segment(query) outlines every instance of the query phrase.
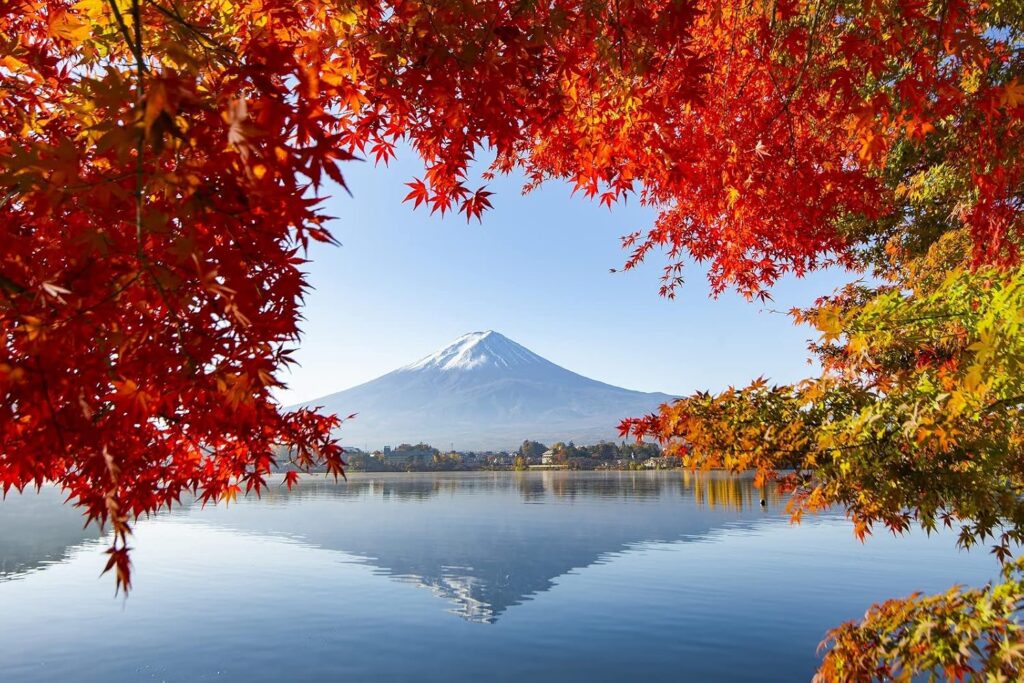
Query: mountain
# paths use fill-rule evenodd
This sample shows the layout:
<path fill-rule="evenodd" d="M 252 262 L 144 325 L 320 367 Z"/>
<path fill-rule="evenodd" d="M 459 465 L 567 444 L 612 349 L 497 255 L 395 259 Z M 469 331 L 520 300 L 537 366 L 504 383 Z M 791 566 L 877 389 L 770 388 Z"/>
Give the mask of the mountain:
<path fill-rule="evenodd" d="M 617 425 L 622 418 L 647 414 L 672 397 L 666 394 L 632 391 L 593 380 L 556 365 L 495 331 L 468 333 L 433 354 L 369 382 L 307 403 L 341 415 L 359 414 L 342 426 L 342 442 L 351 446 L 371 448 L 424 441 L 443 449 L 452 444 L 458 449 L 512 449 L 528 438 L 548 443 L 573 440 L 581 444 L 617 438 Z"/>

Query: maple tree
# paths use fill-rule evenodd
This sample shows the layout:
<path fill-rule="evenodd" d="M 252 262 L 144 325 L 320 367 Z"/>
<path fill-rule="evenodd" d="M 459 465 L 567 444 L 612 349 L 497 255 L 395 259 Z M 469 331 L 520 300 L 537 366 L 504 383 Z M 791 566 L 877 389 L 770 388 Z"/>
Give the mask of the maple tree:
<path fill-rule="evenodd" d="M 792 147 L 768 151 L 780 168 L 800 166 L 801 137 L 826 135 L 832 151 L 802 159 L 816 169 L 842 169 L 843 178 L 807 178 L 818 184 L 849 183 L 843 196 L 870 199 L 860 207 L 848 201 L 820 204 L 820 188 L 792 185 L 778 196 L 797 206 L 757 214 L 754 220 L 775 221 L 779 239 L 792 239 L 808 203 L 820 212 L 811 227 L 837 241 L 812 250 L 827 261 L 861 269 L 871 276 L 820 299 L 811 309 L 791 311 L 795 322 L 813 325 L 821 336 L 810 348 L 823 368 L 819 377 L 775 387 L 763 379 L 716 394 L 699 393 L 662 407 L 658 414 L 623 422 L 623 432 L 658 438 L 693 468 L 755 469 L 760 482 L 775 480 L 791 493 L 792 517 L 834 506 L 845 508 L 862 540 L 878 525 L 899 534 L 918 524 L 922 529 L 953 528 L 962 547 L 985 543 L 1008 568 L 1003 581 L 983 589 L 889 601 L 869 611 L 862 622 L 847 624 L 829 633 L 819 681 L 908 680 L 919 674 L 949 679 L 1018 680 L 1024 673 L 1024 635 L 1017 620 L 1024 601 L 1013 553 L 1024 539 L 1024 333 L 1024 269 L 1020 264 L 1024 113 L 1024 6 L 1008 2 L 859 2 L 815 4 L 796 21 L 817 35 L 815 52 L 796 73 L 764 67 L 786 92 L 805 90 L 806 103 L 787 107 L 775 139 Z M 742 263 L 761 242 L 751 241 L 744 207 L 731 213 L 723 207 L 723 223 L 741 268 L 738 278 L 716 260 L 711 271 L 754 296 L 782 268 L 799 269 L 816 263 L 779 260 L 777 251 L 758 263 Z M 673 251 L 692 234 L 657 233 L 657 227 L 640 246 L 640 255 L 659 243 Z M 747 188 L 730 197 L 726 186 L 719 195 L 738 205 L 764 188 L 757 175 L 746 175 Z M 786 44 L 776 28 L 763 37 L 750 32 L 745 47 Z M 686 203 L 685 225 L 709 225 Z M 783 65 L 797 56 L 777 46 Z"/>
<path fill-rule="evenodd" d="M 589 107 L 616 112 L 652 63 L 666 72 L 660 88 L 676 102 L 694 98 L 701 72 L 684 44 L 697 9 L 679 2 L 614 3 L 579 0 L 551 5 L 520 1 L 450 2 L 130 0 L 4 0 L 0 5 L 0 241 L 0 328 L 4 332 L 0 367 L 0 487 L 4 490 L 56 481 L 87 516 L 115 531 L 108 567 L 128 589 L 130 568 L 127 544 L 131 520 L 177 502 L 186 490 L 206 501 L 230 501 L 241 491 L 261 491 L 282 443 L 301 470 L 323 461 L 330 473 L 343 474 L 344 461 L 334 435 L 340 420 L 308 410 L 285 411 L 272 394 L 298 335 L 299 308 L 304 290 L 303 253 L 311 240 L 332 241 L 321 206 L 324 181 L 345 185 L 338 164 L 365 155 L 386 163 L 400 140 L 409 140 L 425 162 L 425 179 L 412 181 L 410 198 L 441 212 L 458 209 L 470 219 L 490 205 L 488 190 L 467 186 L 467 167 L 482 146 L 497 150 L 499 169 L 529 157 L 534 142 L 570 135 L 584 142 L 600 121 Z"/>
<path fill-rule="evenodd" d="M 272 393 L 298 336 L 305 246 L 331 239 L 321 201 L 327 181 L 345 188 L 339 164 L 359 158 L 386 163 L 404 141 L 424 160 L 424 175 L 410 181 L 409 203 L 478 219 L 493 201 L 484 183 L 495 173 L 521 172 L 529 189 L 554 178 L 607 205 L 632 194 L 659 211 L 654 226 L 625 237 L 629 269 L 658 251 L 666 256 L 661 292 L 674 296 L 688 257 L 707 262 L 712 293 L 731 288 L 764 299 L 777 278 L 832 264 L 868 270 L 877 284 L 854 284 L 793 315 L 820 328 L 823 375 L 788 387 L 753 386 L 716 395 L 694 395 L 623 428 L 682 448 L 691 465 L 757 469 L 793 488 L 794 512 L 846 504 L 861 534 L 880 522 L 896 530 L 956 523 L 965 545 L 996 534 L 998 552 L 1007 559 L 1024 523 L 1021 503 L 1021 218 L 1024 9 L 1017 0 L 246 0 L 0 0 L 0 459 L 2 490 L 56 481 L 90 518 L 114 528 L 109 567 L 128 588 L 130 522 L 192 493 L 219 502 L 263 487 L 281 443 L 301 469 L 323 461 L 331 473 L 344 473 L 336 417 L 283 409 Z M 969 674 L 972 660 L 906 658 L 892 640 L 839 631 L 820 675 L 840 680 L 842 652 Z M 954 603 L 940 599 L 878 614 L 862 627 L 894 635 L 896 618 L 923 618 Z M 494 156 L 482 178 L 470 179 L 470 165 L 482 153 Z"/>

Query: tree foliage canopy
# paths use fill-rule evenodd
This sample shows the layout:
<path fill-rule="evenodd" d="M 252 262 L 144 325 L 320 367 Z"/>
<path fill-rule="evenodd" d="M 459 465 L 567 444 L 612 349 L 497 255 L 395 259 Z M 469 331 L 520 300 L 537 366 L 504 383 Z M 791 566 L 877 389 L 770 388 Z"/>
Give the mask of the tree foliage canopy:
<path fill-rule="evenodd" d="M 989 542 L 999 559 L 1008 560 L 1024 538 L 1024 270 L 1020 266 L 1024 107 L 1024 5 L 1008 2 L 822 2 L 795 19 L 815 28 L 815 55 L 797 75 L 807 97 L 823 99 L 847 85 L 845 102 L 821 112 L 803 108 L 782 117 L 796 135 L 831 136 L 838 154 L 805 158 L 812 167 L 833 165 L 869 186 L 866 208 L 837 202 L 823 205 L 811 195 L 809 204 L 824 211 L 816 228 L 843 241 L 833 260 L 865 270 L 868 277 L 822 298 L 810 309 L 791 311 L 794 321 L 814 326 L 820 337 L 810 348 L 822 368 L 821 375 L 788 386 L 772 386 L 764 379 L 717 394 L 700 393 L 663 407 L 658 414 L 623 422 L 623 431 L 661 439 L 691 466 L 757 470 L 762 479 L 777 479 L 793 492 L 792 516 L 838 504 L 847 510 L 861 539 L 878 525 L 898 533 L 918 524 L 929 532 L 941 526 L 956 528 L 962 547 Z M 887 603 L 868 615 L 861 626 L 848 625 L 830 635 L 833 647 L 820 674 L 823 680 L 904 679 L 924 670 L 953 679 L 990 674 L 996 680 L 1019 679 L 1024 638 L 1014 619 L 1022 604 L 1016 572 L 993 589 Z M 792 224 L 783 211 L 763 215 L 784 235 Z M 800 208 L 810 197 L 796 185 L 784 197 Z M 789 166 L 794 146 L 775 160 Z M 995 609 L 992 595 L 1005 596 Z"/>
<path fill-rule="evenodd" d="M 337 475 L 343 467 L 335 417 L 282 409 L 272 394 L 298 335 L 304 249 L 311 240 L 332 241 L 322 208 L 324 182 L 345 186 L 339 164 L 360 157 L 386 163 L 405 142 L 424 160 L 424 174 L 410 181 L 409 203 L 477 219 L 492 203 L 484 183 L 495 173 L 521 172 L 529 188 L 555 178 L 608 205 L 631 194 L 658 211 L 654 225 L 625 237 L 627 268 L 664 251 L 663 295 L 674 296 L 687 258 L 708 262 L 712 293 L 731 288 L 763 299 L 778 277 L 833 264 L 862 269 L 872 276 L 793 316 L 820 329 L 821 376 L 781 388 L 762 381 L 718 395 L 697 394 L 623 428 L 688 447 L 693 466 L 756 467 L 766 478 L 793 466 L 794 513 L 838 503 L 847 506 L 861 535 L 875 526 L 957 525 L 964 545 L 994 537 L 1002 557 L 1022 538 L 1021 451 L 1023 271 L 1020 267 L 1024 92 L 1024 8 L 1018 0 L 545 0 L 0 0 L 0 486 L 5 490 L 56 481 L 88 515 L 116 531 L 110 561 L 121 585 L 129 585 L 129 521 L 174 503 L 186 490 L 217 502 L 263 486 L 281 442 L 301 468 L 320 462 Z M 471 161 L 487 152 L 495 158 L 482 178 L 470 178 Z M 951 676 L 971 670 L 970 661 L 935 659 Z M 850 630 L 835 643 L 868 643 Z"/>

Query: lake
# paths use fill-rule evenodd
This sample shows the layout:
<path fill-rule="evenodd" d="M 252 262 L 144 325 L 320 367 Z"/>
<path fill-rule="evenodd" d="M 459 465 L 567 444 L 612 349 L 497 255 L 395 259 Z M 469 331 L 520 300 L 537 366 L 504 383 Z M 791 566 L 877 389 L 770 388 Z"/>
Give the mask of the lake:
<path fill-rule="evenodd" d="M 115 596 L 112 576 L 100 577 L 106 543 L 94 529 L 81 530 L 81 520 L 53 488 L 0 502 L 0 681 L 469 681 L 807 681 L 816 669 L 818 641 L 829 627 L 861 615 L 872 602 L 918 590 L 939 591 L 954 583 L 983 583 L 999 573 L 987 551 L 958 552 L 950 533 L 929 538 L 919 532 L 897 539 L 881 533 L 861 545 L 841 513 L 820 515 L 791 526 L 784 510 L 785 500 L 769 489 L 765 509 L 751 478 L 674 472 L 553 472 L 430 474 L 354 474 L 346 484 L 307 477 L 292 493 L 274 483 L 261 499 L 248 498 L 226 508 L 192 505 L 137 523 L 133 540 L 134 588 L 128 600 Z"/>

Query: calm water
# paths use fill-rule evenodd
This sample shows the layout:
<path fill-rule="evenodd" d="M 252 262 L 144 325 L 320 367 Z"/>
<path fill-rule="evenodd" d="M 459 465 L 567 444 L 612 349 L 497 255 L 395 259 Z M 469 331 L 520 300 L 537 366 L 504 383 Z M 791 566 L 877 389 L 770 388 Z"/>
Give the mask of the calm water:
<path fill-rule="evenodd" d="M 111 577 L 99 578 L 105 543 L 49 490 L 0 502 L 0 681 L 19 681 L 589 681 L 807 681 L 816 666 L 815 647 L 827 627 L 858 616 L 876 599 L 992 578 L 998 570 L 986 552 L 957 552 L 950 537 L 875 537 L 862 547 L 840 515 L 824 515 L 791 527 L 776 494 L 762 510 L 749 478 L 662 473 L 544 473 L 354 475 L 347 485 L 308 480 L 291 493 L 276 485 L 269 494 L 224 509 L 193 506 L 137 524 L 134 542 L 135 588 L 128 601 L 114 597 Z"/>

